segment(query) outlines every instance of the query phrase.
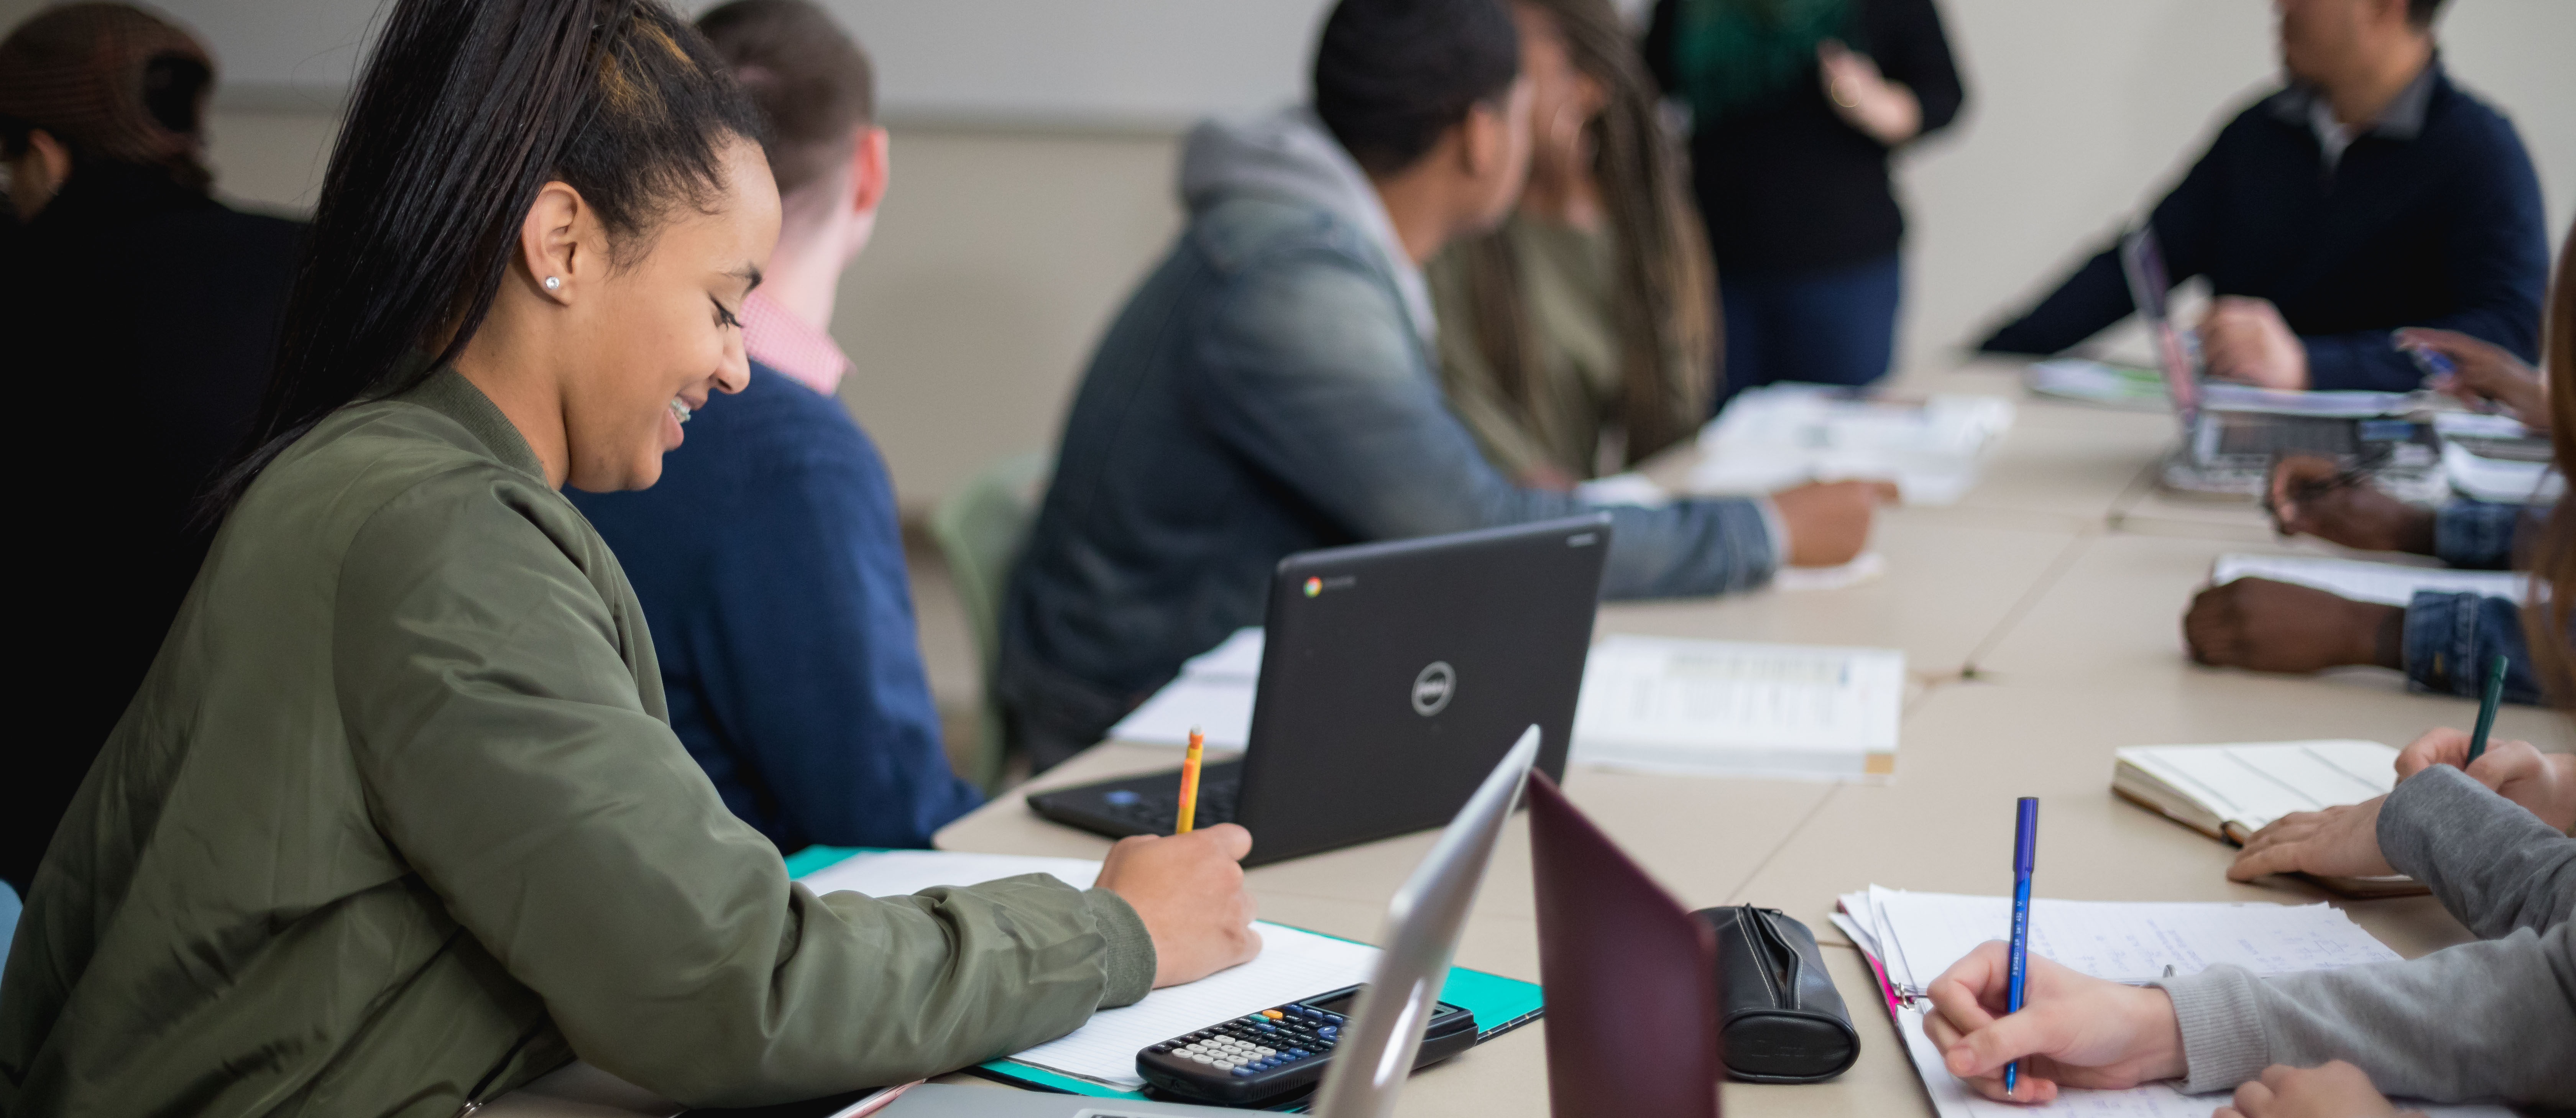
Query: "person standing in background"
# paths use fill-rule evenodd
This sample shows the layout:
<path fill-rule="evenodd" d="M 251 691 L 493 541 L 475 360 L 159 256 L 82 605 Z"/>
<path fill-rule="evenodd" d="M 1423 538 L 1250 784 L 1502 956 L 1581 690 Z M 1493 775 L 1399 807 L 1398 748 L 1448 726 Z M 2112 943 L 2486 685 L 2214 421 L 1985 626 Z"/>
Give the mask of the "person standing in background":
<path fill-rule="evenodd" d="M 17 731 L 0 784 L 0 879 L 25 892 L 63 813 L 154 658 L 211 541 L 212 525 L 195 518 L 196 497 L 248 431 L 275 353 L 275 336 L 301 252 L 302 223 L 232 210 L 210 196 L 203 118 L 216 75 L 209 53 L 184 30 L 130 5 L 88 2 L 51 8 L 25 21 L 0 42 L 0 156 L 9 168 L 10 229 L 0 267 L 0 338 L 6 338 L 13 406 L 32 419 L 12 441 L 22 485 L 11 510 L 19 524 L 44 526 L 44 592 L 19 596 L 12 609 L 14 632 L 31 650 L 16 679 L 20 691 L 43 699 Z"/>
<path fill-rule="evenodd" d="M 2196 331 L 2209 375 L 2275 389 L 2412 391 L 2425 377 L 2395 331 L 2428 327 L 2485 342 L 2524 362 L 2534 362 L 2550 257 L 2540 187 L 2527 151 L 2509 119 L 2453 82 L 2439 52 L 2435 28 L 2444 0 L 2275 0 L 2284 87 L 2239 112 L 2149 215 L 2172 283 L 2205 276 L 2215 297 Z M 2134 312 L 2116 243 L 2102 247 L 2036 305 L 1995 330 L 1978 347 L 1989 352 L 2045 356 L 2075 346 Z M 2441 335 L 2413 335 L 2416 344 L 2442 350 Z"/>
<path fill-rule="evenodd" d="M 1715 404 L 1746 388 L 1785 381 L 1862 385 L 1883 377 L 1891 368 L 1900 295 L 1903 220 L 1887 167 L 1892 151 L 1951 124 L 1965 103 L 1963 89 L 1933 0 L 1658 0 L 1646 38 L 1645 56 L 1665 91 L 1690 105 L 1695 191 L 1719 275 L 1726 330 L 1724 376 Z"/>
<path fill-rule="evenodd" d="M 1529 486 L 1558 489 L 1641 461 L 1690 436 L 1707 413 L 1718 329 L 1712 272 L 1700 223 L 1688 196 L 1684 161 L 1661 122 L 1655 87 L 1622 19 L 1607 0 L 1521 0 L 1512 6 L 1533 96 L 1531 172 L 1515 211 L 1498 230 L 1453 244 L 1425 268 L 1439 330 L 1442 383 L 1450 404 L 1494 466 Z"/>
<path fill-rule="evenodd" d="M 740 314 L 752 371 L 748 387 L 694 415 L 687 444 L 667 457 L 660 482 L 648 490 L 569 495 L 619 557 L 646 609 L 675 731 L 734 812 L 788 853 L 809 845 L 927 847 L 932 833 L 982 800 L 950 767 L 920 654 L 893 493 L 881 456 L 832 393 L 850 363 L 828 332 L 840 274 L 869 242 L 889 179 L 889 134 L 873 120 L 873 75 L 868 57 L 810 0 L 738 0 L 706 12 L 697 23 L 763 116 L 783 213 L 780 241 Z"/>

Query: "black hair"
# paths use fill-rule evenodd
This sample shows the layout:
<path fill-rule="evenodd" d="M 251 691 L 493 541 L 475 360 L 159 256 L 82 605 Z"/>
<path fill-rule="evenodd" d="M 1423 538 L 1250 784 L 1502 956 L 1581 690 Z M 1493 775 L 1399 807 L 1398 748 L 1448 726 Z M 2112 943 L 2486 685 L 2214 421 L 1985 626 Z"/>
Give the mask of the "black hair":
<path fill-rule="evenodd" d="M 1313 106 L 1319 118 L 1362 168 L 1373 174 L 1392 174 L 1416 163 L 1478 103 L 1489 103 L 1507 91 L 1520 73 L 1520 40 L 1510 14 L 1498 0 L 1341 0 L 1328 16 L 1319 40 L 1312 68 Z"/>
<path fill-rule="evenodd" d="M 760 138 L 761 123 L 700 34 L 655 0 L 397 0 L 368 62 L 332 156 L 282 329 L 278 359 L 244 450 L 213 486 L 204 511 L 220 515 L 283 448 L 344 405 L 404 392 L 456 355 L 481 325 L 506 274 L 524 217 L 547 181 L 567 182 L 595 211 L 609 234 L 612 265 L 638 251 L 678 205 L 707 210 L 725 188 L 721 151 L 731 137 Z"/>
<path fill-rule="evenodd" d="M 2408 0 L 2408 20 L 2411 25 L 2419 29 L 2429 29 L 2436 19 L 2447 0 Z"/>
<path fill-rule="evenodd" d="M 812 183 L 827 181 L 851 157 L 855 132 L 874 119 L 874 78 L 869 57 L 834 22 L 831 16 L 809 0 L 734 0 L 701 14 L 697 25 L 761 113 L 769 129 L 767 155 L 780 195 L 791 196 Z"/>

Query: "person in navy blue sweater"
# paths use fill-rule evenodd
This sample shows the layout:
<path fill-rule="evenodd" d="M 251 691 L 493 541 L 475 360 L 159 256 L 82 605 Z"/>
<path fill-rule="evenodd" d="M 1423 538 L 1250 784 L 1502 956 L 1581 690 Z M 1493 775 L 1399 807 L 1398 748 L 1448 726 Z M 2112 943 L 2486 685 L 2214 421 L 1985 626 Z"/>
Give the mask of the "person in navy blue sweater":
<path fill-rule="evenodd" d="M 783 233 L 761 284 L 739 312 L 753 372 L 744 392 L 712 400 L 688 422 L 684 445 L 666 456 L 661 481 L 647 491 L 571 495 L 616 553 L 645 608 L 676 732 L 734 811 L 788 853 L 810 844 L 922 848 L 936 829 L 979 804 L 980 794 L 951 770 L 923 668 L 891 486 L 879 452 L 831 394 L 848 362 L 826 331 L 840 271 L 866 246 L 887 180 L 887 133 L 872 123 L 872 81 L 866 56 L 808 0 L 743 0 L 709 11 L 699 23 L 769 120 L 767 151 L 782 197 Z"/>
<path fill-rule="evenodd" d="M 2289 85 L 2240 113 L 2150 215 L 2174 280 L 2206 275 L 2216 298 L 2199 332 L 2210 375 L 2278 388 L 2409 390 L 2423 379 L 2412 359 L 2391 344 L 2393 330 L 2429 326 L 2471 335 L 2535 363 L 2548 253 L 2542 201 L 2533 165 L 2510 121 L 2451 82 L 2436 49 L 2431 25 L 2443 0 L 2280 0 L 2280 39 Z M 2054 354 L 2090 337 L 2134 310 L 2113 245 L 2093 256 L 2039 305 L 1981 342 L 1983 351 L 2021 354 Z"/>

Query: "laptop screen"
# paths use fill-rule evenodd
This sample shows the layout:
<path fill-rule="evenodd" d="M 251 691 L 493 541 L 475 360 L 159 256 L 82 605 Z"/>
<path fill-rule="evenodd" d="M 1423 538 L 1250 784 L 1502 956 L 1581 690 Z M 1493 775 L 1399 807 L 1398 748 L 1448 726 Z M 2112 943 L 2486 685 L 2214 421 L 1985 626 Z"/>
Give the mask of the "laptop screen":
<path fill-rule="evenodd" d="M 2158 349 L 2159 362 L 2172 400 L 2187 428 L 2195 421 L 2200 406 L 2198 370 L 2181 334 L 2170 318 L 2169 299 L 2171 284 L 2158 239 L 2151 225 L 2143 225 L 2123 238 L 2121 250 L 2123 269 L 2137 312 Z"/>

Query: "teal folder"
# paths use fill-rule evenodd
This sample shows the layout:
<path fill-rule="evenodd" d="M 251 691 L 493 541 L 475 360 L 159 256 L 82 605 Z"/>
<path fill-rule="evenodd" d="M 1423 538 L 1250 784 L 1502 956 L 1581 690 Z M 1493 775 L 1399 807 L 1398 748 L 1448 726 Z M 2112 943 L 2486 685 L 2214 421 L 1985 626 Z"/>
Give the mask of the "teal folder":
<path fill-rule="evenodd" d="M 1470 1010 L 1479 1024 L 1479 1044 L 1542 1017 L 1541 988 L 1536 984 L 1454 965 L 1449 972 L 1439 1000 Z M 1018 1086 L 1094 1097 L 1144 1099 L 1143 1094 L 1006 1058 L 987 1062 L 968 1070 L 977 1075 Z M 873 852 L 868 848 L 810 846 L 784 859 L 791 877 L 801 878 L 857 854 Z"/>

